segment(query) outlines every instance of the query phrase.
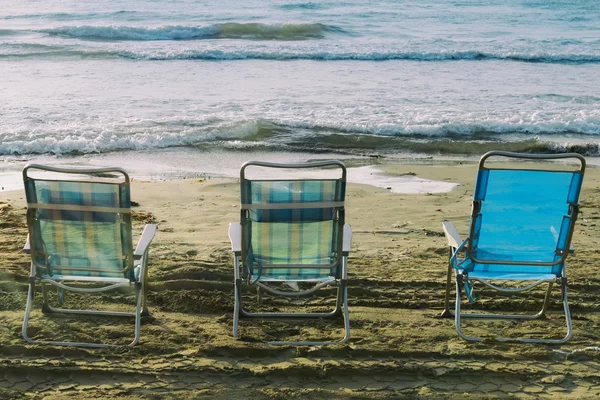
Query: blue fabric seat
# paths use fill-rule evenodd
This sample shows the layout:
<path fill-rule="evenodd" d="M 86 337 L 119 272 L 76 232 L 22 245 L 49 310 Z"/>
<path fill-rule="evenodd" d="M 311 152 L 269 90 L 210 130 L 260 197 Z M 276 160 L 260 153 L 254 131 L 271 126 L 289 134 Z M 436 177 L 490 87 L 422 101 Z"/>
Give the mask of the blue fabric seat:
<path fill-rule="evenodd" d="M 449 301 L 451 271 L 455 270 L 456 282 L 456 301 L 454 317 L 459 335 L 468 340 L 482 340 L 482 338 L 466 336 L 460 328 L 460 318 L 492 318 L 532 319 L 544 316 L 553 282 L 560 282 L 567 325 L 567 334 L 562 339 L 496 338 L 500 340 L 517 340 L 531 342 L 562 343 L 570 338 L 572 331 L 566 291 L 567 285 L 565 262 L 570 251 L 571 239 L 578 212 L 578 201 L 585 169 L 585 159 L 578 154 L 544 155 L 523 154 L 494 151 L 486 154 L 481 158 L 477 177 L 468 237 L 463 241 L 452 223 L 444 221 L 443 226 L 450 248 L 444 316 L 450 316 Z M 503 292 L 525 291 L 546 281 L 549 285 L 541 312 L 534 315 L 513 315 L 460 313 L 461 293 L 465 293 L 474 302 L 476 281 Z M 520 166 L 497 162 L 502 159 L 528 163 Z M 503 285 L 502 281 L 511 281 L 513 285 Z M 519 281 L 523 285 L 514 287 Z"/>

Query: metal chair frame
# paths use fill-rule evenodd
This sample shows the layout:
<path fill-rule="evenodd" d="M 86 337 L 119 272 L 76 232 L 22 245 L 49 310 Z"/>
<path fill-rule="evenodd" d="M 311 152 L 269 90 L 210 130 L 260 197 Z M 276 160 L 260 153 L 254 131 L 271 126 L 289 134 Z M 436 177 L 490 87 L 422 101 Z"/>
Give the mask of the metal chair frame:
<path fill-rule="evenodd" d="M 139 342 L 141 331 L 141 317 L 149 315 L 146 298 L 149 248 L 157 229 L 155 224 L 146 224 L 135 250 L 132 249 L 132 263 L 123 270 L 124 274 L 132 268 L 140 268 L 136 282 L 125 278 L 75 276 L 61 275 L 61 280 L 53 279 L 38 272 L 38 267 L 32 257 L 29 280 L 29 286 L 25 314 L 22 329 L 22 336 L 30 344 L 47 344 L 61 346 L 71 346 L 95 348 L 112 347 L 119 347 L 119 345 L 99 343 L 75 342 L 40 340 L 32 340 L 27 333 L 36 284 L 40 283 L 43 299 L 42 312 L 47 313 L 57 313 L 79 315 L 92 315 L 130 317 L 135 317 L 135 328 L 134 339 L 128 346 L 133 346 Z M 125 287 L 133 288 L 135 292 L 136 305 L 135 312 L 122 312 L 58 308 L 50 306 L 47 285 L 56 286 L 59 305 L 64 305 L 64 291 L 69 291 L 83 293 L 94 293 L 103 292 Z M 24 167 L 23 176 L 25 182 L 31 179 L 28 175 L 28 171 L 32 169 L 57 173 L 86 175 L 123 174 L 125 184 L 129 185 L 129 177 L 123 169 L 115 168 L 71 169 L 31 164 Z M 106 285 L 101 287 L 82 287 L 74 286 L 69 282 L 77 282 L 100 283 Z M 24 247 L 24 251 L 29 254 L 32 246 L 30 242 L 32 235 L 30 234 Z M 76 182 L 93 182 L 91 181 L 79 180 Z"/>
<path fill-rule="evenodd" d="M 332 267 L 339 268 L 339 273 L 327 280 L 312 280 L 315 286 L 309 289 L 295 292 L 284 291 L 278 290 L 268 285 L 268 279 L 264 280 L 260 279 L 251 283 L 257 287 L 259 300 L 261 289 L 273 295 L 296 298 L 309 295 L 324 287 L 333 286 L 337 287 L 336 306 L 331 312 L 313 313 L 257 312 L 251 312 L 244 308 L 242 300 L 242 290 L 246 282 L 243 278 L 247 272 L 242 261 L 243 245 L 242 234 L 242 227 L 240 223 L 230 223 L 229 234 L 234 254 L 234 280 L 235 302 L 233 316 L 233 338 L 238 338 L 239 317 L 254 318 L 336 318 L 342 315 L 344 322 L 344 337 L 338 341 L 272 341 L 267 343 L 275 345 L 319 346 L 345 343 L 350 338 L 350 330 L 347 288 L 347 267 L 352 231 L 350 225 L 345 223 L 343 207 L 338 214 L 338 222 L 341 226 L 340 233 L 340 242 L 338 246 L 338 264 Z M 241 184 L 245 181 L 245 171 L 247 167 L 254 166 L 276 168 L 301 169 L 333 166 L 342 169 L 342 180 L 346 180 L 346 169 L 343 163 L 336 161 L 323 161 L 300 164 L 284 164 L 252 161 L 244 164 L 241 169 L 240 174 Z M 246 210 L 241 209 L 241 221 L 246 217 Z M 279 268 L 286 267 L 286 265 L 277 265 L 272 268 Z M 311 280 L 298 280 L 302 282 L 311 282 Z M 331 268 L 332 266 L 324 266 L 320 268 Z M 304 265 L 308 268 L 313 268 L 313 266 Z"/>
<path fill-rule="evenodd" d="M 449 222 L 443 222 L 443 227 L 450 249 L 448 263 L 444 309 L 440 316 L 444 318 L 454 318 L 457 332 L 463 339 L 470 341 L 481 341 L 485 338 L 466 335 L 461 328 L 461 318 L 486 319 L 501 319 L 532 320 L 544 318 L 547 309 L 553 286 L 556 283 L 560 285 L 567 330 L 565 336 L 559 339 L 514 338 L 504 337 L 495 337 L 496 341 L 512 341 L 530 343 L 560 344 L 570 339 L 572 335 L 572 324 L 567 295 L 568 284 L 565 261 L 569 253 L 574 251 L 571 241 L 578 212 L 577 204 L 570 209 L 572 220 L 566 246 L 569 250 L 562 253 L 560 259 L 553 262 L 533 262 L 527 263 L 508 260 L 497 261 L 483 260 L 488 264 L 501 264 L 549 266 L 563 264 L 560 275 L 555 275 L 554 279 L 541 279 L 535 280 L 523 286 L 506 288 L 494 284 L 485 279 L 475 278 L 470 278 L 468 272 L 455 269 L 456 293 L 455 309 L 454 314 L 450 309 L 451 278 L 453 267 L 453 259 L 463 261 L 468 260 L 479 261 L 472 254 L 473 247 L 472 242 L 475 227 L 473 222 L 479 210 L 479 204 L 474 200 L 468 239 L 463 240 L 453 224 Z M 548 284 L 541 310 L 534 314 L 467 313 L 461 313 L 461 297 L 464 290 L 466 294 L 466 283 L 471 280 L 478 281 L 493 289 L 506 293 L 524 292 L 544 283 Z M 583 175 L 585 171 L 585 160 L 581 155 L 572 153 L 552 155 L 523 154 L 500 151 L 492 151 L 485 154 L 479 162 L 479 171 L 483 171 L 485 162 L 488 158 L 496 156 L 528 160 L 554 160 L 574 158 L 580 162 L 579 172 Z"/>

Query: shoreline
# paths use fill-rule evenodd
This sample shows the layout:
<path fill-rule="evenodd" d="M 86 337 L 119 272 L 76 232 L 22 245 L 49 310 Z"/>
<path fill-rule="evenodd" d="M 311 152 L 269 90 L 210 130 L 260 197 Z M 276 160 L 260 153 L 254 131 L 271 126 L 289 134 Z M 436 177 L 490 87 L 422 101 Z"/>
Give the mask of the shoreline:
<path fill-rule="evenodd" d="M 125 169 L 133 180 L 157 182 L 193 179 L 238 179 L 240 168 L 247 161 L 263 161 L 281 163 L 303 163 L 307 161 L 335 159 L 344 162 L 348 169 L 348 182 L 369 185 L 389 190 L 394 193 L 438 193 L 450 191 L 457 184 L 450 182 L 443 182 L 422 178 L 409 171 L 403 175 L 388 173 L 387 166 L 399 164 L 406 165 L 434 163 L 459 162 L 463 159 L 436 160 L 425 156 L 399 158 L 385 158 L 331 154 L 293 153 L 284 152 L 216 151 L 207 152 L 190 149 L 166 149 L 160 152 L 125 152 L 61 157 L 44 155 L 35 157 L 5 159 L 4 165 L 0 167 L 0 179 L 2 183 L 2 191 L 18 190 L 22 188 L 21 168 L 30 163 L 73 168 L 118 167 Z M 285 172 L 294 174 L 294 170 Z"/>
<path fill-rule="evenodd" d="M 384 156 L 326 154 L 283 152 L 241 151 L 205 151 L 189 148 L 170 148 L 159 151 L 132 151 L 72 156 L 59 156 L 45 155 L 22 157 L 12 156 L 0 158 L 0 180 L 2 184 L 1 191 L 22 190 L 22 168 L 29 163 L 76 168 L 122 167 L 135 180 L 156 182 L 195 179 L 237 179 L 243 163 L 251 160 L 284 163 L 302 163 L 307 161 L 333 159 L 343 161 L 348 169 L 348 182 L 368 185 L 386 189 L 399 194 L 438 193 L 448 192 L 460 184 L 447 179 L 440 181 L 433 176 L 425 176 L 418 172 L 420 168 L 440 166 L 476 165 L 480 157 L 464 156 L 435 156 L 423 154 L 400 154 L 393 156 Z M 600 168 L 600 157 L 585 157 L 589 168 Z"/>

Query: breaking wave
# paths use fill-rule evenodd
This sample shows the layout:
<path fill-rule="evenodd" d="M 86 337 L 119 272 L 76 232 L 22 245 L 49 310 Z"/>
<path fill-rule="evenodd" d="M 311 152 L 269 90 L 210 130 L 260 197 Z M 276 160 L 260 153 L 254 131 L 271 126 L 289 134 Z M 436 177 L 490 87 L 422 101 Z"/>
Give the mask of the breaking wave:
<path fill-rule="evenodd" d="M 412 51 L 392 50 L 382 51 L 359 48 L 351 51 L 340 50 L 291 48 L 282 47 L 272 48 L 258 48 L 254 47 L 236 48 L 212 47 L 201 49 L 135 50 L 105 49 L 94 48 L 88 49 L 69 46 L 55 46 L 30 45 L 26 43 L 16 45 L 0 44 L 0 58 L 72 57 L 93 58 L 144 60 L 151 61 L 186 60 L 225 61 L 248 60 L 285 61 L 298 60 L 329 61 L 375 61 L 379 62 L 390 61 L 448 62 L 455 61 L 478 61 L 497 60 L 530 63 L 569 64 L 595 64 L 600 63 L 600 54 L 592 53 L 567 53 L 563 54 L 549 53 L 538 53 L 534 54 L 510 52 L 496 52 L 488 53 L 476 51 Z M 169 33 L 175 35 L 174 30 Z"/>
<path fill-rule="evenodd" d="M 292 24 L 237 23 L 221 23 L 203 27 L 172 25 L 174 26 L 150 27 L 118 26 L 69 26 L 40 30 L 39 32 L 48 34 L 81 39 L 108 40 L 150 41 L 165 40 L 190 40 L 213 39 L 239 39 L 262 40 L 302 40 L 323 38 L 328 32 L 344 32 L 339 28 L 318 23 Z"/>
<path fill-rule="evenodd" d="M 397 128 L 394 134 L 389 130 L 379 132 L 353 127 L 316 126 L 302 123 L 284 124 L 266 120 L 253 120 L 226 123 L 210 121 L 199 123 L 187 121 L 169 121 L 168 125 L 163 121 L 145 121 L 137 125 L 116 125 L 109 129 L 94 129 L 90 127 L 80 127 L 76 130 L 32 134 L 31 132 L 11 132 L 0 135 L 0 155 L 49 154 L 79 154 L 102 153 L 127 150 L 149 150 L 176 147 L 224 148 L 241 150 L 255 149 L 311 152 L 315 153 L 330 152 L 353 154 L 384 154 L 407 153 L 442 154 L 481 154 L 489 150 L 500 150 L 539 153 L 555 153 L 574 152 L 589 156 L 600 156 L 600 129 L 597 125 L 595 133 L 560 130 L 544 132 L 544 137 L 524 134 L 509 126 L 499 130 L 483 129 L 479 126 L 455 128 L 440 126 L 427 131 L 407 133 Z M 564 139 L 565 134 L 573 140 Z"/>

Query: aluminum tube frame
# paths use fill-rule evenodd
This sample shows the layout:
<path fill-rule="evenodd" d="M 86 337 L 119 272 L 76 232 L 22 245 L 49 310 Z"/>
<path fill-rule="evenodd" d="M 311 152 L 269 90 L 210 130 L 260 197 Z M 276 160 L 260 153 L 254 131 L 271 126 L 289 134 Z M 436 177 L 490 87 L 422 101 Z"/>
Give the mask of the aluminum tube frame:
<path fill-rule="evenodd" d="M 548 282 L 548 286 L 541 311 L 532 315 L 501 314 L 481 313 L 461 313 L 461 295 L 464 288 L 464 281 L 465 277 L 456 272 L 456 299 L 454 316 L 455 320 L 455 327 L 458 334 L 464 339 L 468 341 L 481 341 L 485 338 L 468 336 L 462 331 L 461 324 L 461 318 L 486 319 L 506 319 L 533 320 L 543 318 L 546 312 L 554 281 Z M 572 325 L 570 311 L 568 304 L 567 293 L 567 281 L 564 275 L 561 279 L 561 294 L 565 316 L 567 329 L 566 335 L 560 339 L 539 339 L 522 337 L 518 338 L 496 337 L 495 341 L 511 342 L 558 344 L 564 343 L 570 339 L 572 335 Z M 539 281 L 535 286 L 528 285 L 518 290 L 513 289 L 500 291 L 504 292 L 526 291 L 546 281 Z"/>
<path fill-rule="evenodd" d="M 147 288 L 148 254 L 149 250 L 147 247 L 140 261 L 140 265 L 141 271 L 137 282 L 113 284 L 109 286 L 100 288 L 92 288 L 88 289 L 69 286 L 49 279 L 40 279 L 35 276 L 35 265 L 31 262 L 31 274 L 26 307 L 22 330 L 22 336 L 29 344 L 47 344 L 59 346 L 69 346 L 95 348 L 116 347 L 123 347 L 120 345 L 99 343 L 34 340 L 28 336 L 27 331 L 35 290 L 36 283 L 40 283 L 42 288 L 43 302 L 42 311 L 46 313 L 57 313 L 77 315 L 92 315 L 126 317 L 135 317 L 135 324 L 134 339 L 128 346 L 133 346 L 138 343 L 141 333 L 141 316 L 149 316 L 146 294 Z M 92 293 L 112 290 L 117 288 L 134 286 L 136 301 L 136 305 L 135 312 L 123 312 L 56 308 L 49 306 L 46 284 L 51 284 L 57 287 L 61 290 L 86 293 Z"/>
<path fill-rule="evenodd" d="M 142 283 L 134 283 L 136 295 L 136 309 L 134 313 L 91 310 L 82 310 L 55 308 L 49 306 L 47 302 L 47 296 L 45 288 L 43 288 L 44 303 L 43 308 L 44 312 L 69 314 L 92 315 L 130 317 L 135 317 L 135 331 L 133 340 L 128 346 L 133 346 L 138 343 L 141 333 L 141 320 L 142 298 Z M 95 348 L 116 347 L 122 347 L 123 345 L 108 344 L 100 343 L 78 342 L 53 341 L 45 340 L 33 340 L 28 336 L 27 331 L 35 290 L 35 283 L 31 282 L 29 286 L 28 296 L 22 330 L 22 336 L 29 344 L 46 344 L 60 346 L 69 346 Z M 113 289 L 112 285 L 108 290 Z"/>
<path fill-rule="evenodd" d="M 239 321 L 240 317 L 277 319 L 282 318 L 336 318 L 341 314 L 344 321 L 344 337 L 338 341 L 272 341 L 267 343 L 272 345 L 311 346 L 320 346 L 327 345 L 342 344 L 348 341 L 350 337 L 350 330 L 347 289 L 347 254 L 342 257 L 342 279 L 334 281 L 321 283 L 314 288 L 308 290 L 292 294 L 296 297 L 313 293 L 320 288 L 333 285 L 338 287 L 336 299 L 336 306 L 333 311 L 326 313 L 304 313 L 250 312 L 243 308 L 241 292 L 243 283 L 241 277 L 241 271 L 242 265 L 239 254 L 234 254 L 234 270 L 235 280 L 234 284 L 235 300 L 233 316 L 233 337 L 237 339 L 238 335 Z M 259 287 L 271 293 L 278 295 L 284 294 L 282 292 L 271 288 L 260 283 Z"/>

